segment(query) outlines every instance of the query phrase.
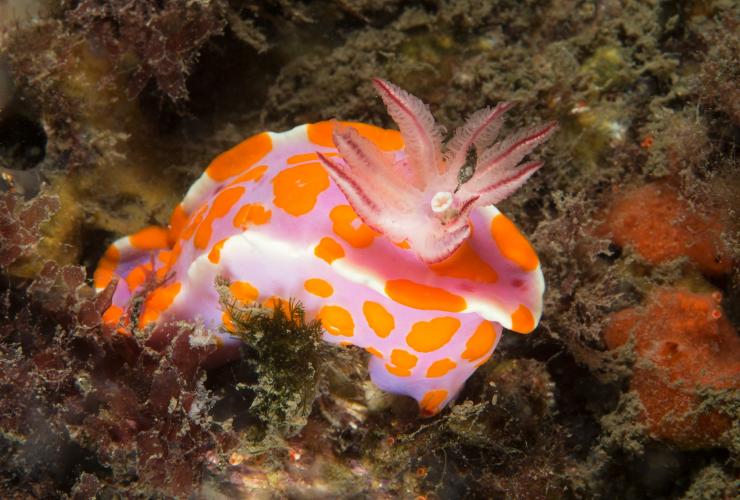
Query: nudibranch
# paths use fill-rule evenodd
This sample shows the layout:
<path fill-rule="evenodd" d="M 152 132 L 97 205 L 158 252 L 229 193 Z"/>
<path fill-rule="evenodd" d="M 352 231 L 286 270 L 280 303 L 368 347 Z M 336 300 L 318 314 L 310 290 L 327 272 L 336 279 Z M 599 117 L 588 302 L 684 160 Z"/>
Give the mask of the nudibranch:
<path fill-rule="evenodd" d="M 274 304 L 276 299 L 299 298 L 308 315 L 321 319 L 326 342 L 357 345 L 370 353 L 370 377 L 380 389 L 416 398 L 424 415 L 437 414 L 460 390 L 467 378 L 492 355 L 504 328 L 521 333 L 531 333 L 540 319 L 544 282 L 537 254 L 512 222 L 492 205 L 514 192 L 543 165 L 541 161 L 520 162 L 555 131 L 555 122 L 524 130 L 497 141 L 503 118 L 512 105 L 507 102 L 475 112 L 442 149 L 442 130 L 422 101 L 387 81 L 376 79 L 373 83 L 400 131 L 388 130 L 362 123 L 331 121 L 302 125 L 282 133 L 261 132 L 214 159 L 175 209 L 168 228 L 149 227 L 114 242 L 101 259 L 93 280 L 100 291 L 115 277 L 120 278 L 104 322 L 117 327 L 130 320 L 140 327 L 176 320 L 201 320 L 217 334 L 224 348 L 240 341 L 228 334 L 234 324 L 220 305 L 215 283 L 218 276 L 229 280 L 232 296 L 245 303 Z M 149 287 L 136 308 L 127 306 L 132 296 L 140 294 L 148 276 L 156 276 L 157 287 Z M 466 166 L 475 170 L 467 182 L 459 182 L 459 172 Z"/>

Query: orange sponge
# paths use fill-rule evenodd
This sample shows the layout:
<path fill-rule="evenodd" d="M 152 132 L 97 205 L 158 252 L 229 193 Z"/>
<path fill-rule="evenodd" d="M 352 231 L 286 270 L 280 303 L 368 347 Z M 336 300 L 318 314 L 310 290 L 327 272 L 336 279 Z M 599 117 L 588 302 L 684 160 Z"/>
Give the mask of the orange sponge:
<path fill-rule="evenodd" d="M 727 248 L 721 238 L 723 227 L 720 217 L 715 214 L 698 212 L 678 196 L 676 189 L 667 183 L 656 182 L 629 190 L 617 196 L 613 201 L 600 231 L 609 235 L 614 242 L 621 246 L 630 246 L 650 264 L 661 264 L 686 256 L 703 272 L 708 275 L 717 275 L 727 273 L 732 268 L 732 261 Z"/>
<path fill-rule="evenodd" d="M 644 307 L 629 308 L 613 314 L 604 333 L 604 339 L 609 349 L 614 349 L 626 343 L 630 336 L 634 336 L 636 359 L 635 367 L 630 386 L 638 395 L 644 407 L 646 421 L 652 437 L 689 448 L 713 446 L 722 443 L 723 433 L 732 426 L 731 417 L 718 409 L 703 405 L 699 393 L 702 389 L 727 390 L 740 390 L 740 339 L 730 323 L 722 314 L 719 304 L 720 294 L 698 294 L 679 289 L 658 289 L 651 294 Z"/>

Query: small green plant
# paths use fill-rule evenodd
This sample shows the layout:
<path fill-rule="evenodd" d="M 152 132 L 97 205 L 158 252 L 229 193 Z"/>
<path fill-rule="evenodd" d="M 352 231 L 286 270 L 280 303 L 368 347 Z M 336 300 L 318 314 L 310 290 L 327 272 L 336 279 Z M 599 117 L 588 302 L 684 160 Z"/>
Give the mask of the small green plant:
<path fill-rule="evenodd" d="M 273 430 L 285 436 L 290 436 L 300 431 L 306 422 L 315 398 L 323 359 L 330 348 L 327 344 L 321 341 L 322 327 L 319 320 L 307 321 L 302 305 L 296 300 L 276 301 L 273 308 L 268 308 L 255 303 L 246 304 L 234 298 L 229 291 L 229 281 L 218 277 L 216 284 L 222 307 L 232 317 L 233 329 L 230 333 L 242 339 L 245 345 L 244 359 L 257 376 L 256 382 L 250 387 L 256 394 L 249 411 L 269 430 Z"/>

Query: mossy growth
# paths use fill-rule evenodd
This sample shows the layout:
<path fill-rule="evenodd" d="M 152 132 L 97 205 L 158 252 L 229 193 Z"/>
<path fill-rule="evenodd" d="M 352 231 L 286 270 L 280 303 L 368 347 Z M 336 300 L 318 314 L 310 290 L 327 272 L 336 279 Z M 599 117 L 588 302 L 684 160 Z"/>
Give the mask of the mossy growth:
<path fill-rule="evenodd" d="M 580 74 L 588 78 L 593 87 L 592 91 L 602 91 L 620 88 L 632 81 L 634 77 L 629 67 L 628 61 L 623 52 L 619 47 L 613 46 L 603 46 L 596 49 L 592 56 L 587 59 L 582 65 L 580 69 Z"/>
<path fill-rule="evenodd" d="M 240 338 L 244 343 L 243 359 L 255 373 L 257 379 L 250 387 L 255 396 L 249 410 L 261 425 L 257 431 L 263 438 L 274 431 L 286 437 L 296 434 L 304 427 L 316 396 L 321 369 L 332 347 L 321 340 L 322 328 L 319 320 L 308 321 L 301 303 L 292 299 L 288 301 L 275 301 L 271 309 L 255 303 L 244 303 L 234 298 L 229 290 L 229 280 L 217 277 L 216 286 L 223 309 L 230 317 L 229 333 Z"/>

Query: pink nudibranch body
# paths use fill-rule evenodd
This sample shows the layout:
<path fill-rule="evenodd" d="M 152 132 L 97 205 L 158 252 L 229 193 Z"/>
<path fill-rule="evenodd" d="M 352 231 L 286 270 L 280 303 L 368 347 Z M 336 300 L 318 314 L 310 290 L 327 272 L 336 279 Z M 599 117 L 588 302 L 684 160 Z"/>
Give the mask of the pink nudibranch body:
<path fill-rule="evenodd" d="M 424 103 L 384 80 L 375 80 L 375 85 L 401 132 L 359 123 L 327 121 L 299 126 L 286 132 L 257 134 L 216 158 L 175 209 L 168 228 L 148 227 L 109 246 L 95 273 L 95 287 L 103 290 L 115 276 L 120 279 L 104 321 L 115 327 L 124 318 L 129 300 L 153 271 L 160 285 L 148 294 L 137 319 L 140 326 L 180 319 L 204 321 L 227 345 L 239 342 L 228 334 L 232 321 L 222 309 L 214 283 L 217 277 L 229 279 L 232 295 L 244 302 L 272 303 L 275 298 L 299 298 L 309 315 L 321 318 L 326 342 L 356 345 L 370 352 L 370 377 L 383 390 L 413 396 L 427 416 L 439 412 L 459 391 L 468 377 L 492 355 L 504 327 L 520 333 L 531 333 L 540 319 L 544 282 L 536 253 L 510 220 L 491 204 L 509 195 L 543 164 L 537 161 L 518 166 L 523 157 L 554 132 L 554 122 L 518 133 L 495 143 L 508 103 L 474 113 L 442 152 L 441 133 Z M 470 181 L 458 186 L 458 171 L 473 159 L 476 169 Z"/>

